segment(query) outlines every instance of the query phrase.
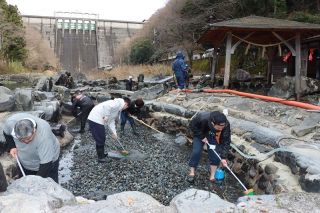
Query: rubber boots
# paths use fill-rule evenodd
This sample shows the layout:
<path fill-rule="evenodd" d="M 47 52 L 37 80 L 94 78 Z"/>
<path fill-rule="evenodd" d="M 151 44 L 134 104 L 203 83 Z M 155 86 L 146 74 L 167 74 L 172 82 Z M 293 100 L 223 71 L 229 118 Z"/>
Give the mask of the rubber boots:
<path fill-rule="evenodd" d="M 139 135 L 136 129 L 136 126 L 133 124 L 131 125 L 133 134 L 137 136 Z"/>
<path fill-rule="evenodd" d="M 108 158 L 108 154 L 105 154 L 104 151 L 104 146 L 102 146 L 96 145 L 96 149 L 98 158 L 98 162 L 101 163 L 108 163 L 112 161 L 110 160 L 112 159 Z"/>

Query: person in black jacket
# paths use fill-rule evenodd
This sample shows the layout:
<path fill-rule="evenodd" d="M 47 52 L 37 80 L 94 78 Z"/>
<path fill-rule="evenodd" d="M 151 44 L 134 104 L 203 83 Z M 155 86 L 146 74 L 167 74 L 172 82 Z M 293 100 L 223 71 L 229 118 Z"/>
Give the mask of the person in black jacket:
<path fill-rule="evenodd" d="M 129 78 L 126 82 L 126 90 L 132 91 L 133 83 L 133 77 L 131 76 L 129 76 Z"/>
<path fill-rule="evenodd" d="M 226 158 L 230 148 L 231 136 L 230 125 L 226 117 L 223 113 L 216 111 L 211 112 L 201 112 L 196 115 L 192 120 L 190 126 L 193 133 L 193 148 L 191 157 L 189 163 L 190 168 L 190 172 L 188 176 L 188 182 L 194 182 L 195 172 L 199 162 L 203 148 L 204 143 L 216 145 L 215 151 L 219 154 L 222 159 L 221 164 L 226 167 L 227 163 Z M 208 151 L 208 155 L 210 163 L 210 176 L 209 180 L 214 182 L 214 177 L 216 169 L 220 162 L 218 157 L 207 145 Z"/>
<path fill-rule="evenodd" d="M 89 114 L 94 106 L 92 99 L 85 95 L 80 91 L 77 91 L 74 95 L 72 99 L 72 113 L 74 117 L 76 117 L 80 118 L 80 129 L 79 133 L 84 133 L 85 129 L 85 125 Z"/>
<path fill-rule="evenodd" d="M 131 102 L 130 106 L 125 110 L 121 111 L 121 117 L 120 115 L 121 124 L 120 122 L 121 128 L 121 135 L 125 134 L 124 133 L 124 128 L 127 121 L 129 121 L 130 124 L 134 135 L 138 135 L 135 125 L 134 120 L 131 116 L 132 115 L 137 116 L 138 119 L 141 119 L 141 115 L 140 110 L 144 105 L 144 101 L 140 98 L 139 98 L 132 102 Z"/>

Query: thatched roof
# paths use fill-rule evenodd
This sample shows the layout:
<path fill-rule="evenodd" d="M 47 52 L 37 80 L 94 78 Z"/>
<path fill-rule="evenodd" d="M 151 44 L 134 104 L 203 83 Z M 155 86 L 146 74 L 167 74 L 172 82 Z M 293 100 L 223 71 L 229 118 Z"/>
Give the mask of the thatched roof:
<path fill-rule="evenodd" d="M 242 18 L 234 19 L 226 21 L 218 22 L 210 25 L 211 28 L 204 33 L 198 41 L 197 43 L 218 45 L 222 43 L 225 37 L 227 32 L 231 32 L 235 35 L 242 38 L 250 33 L 255 32 L 246 40 L 250 40 L 252 42 L 263 44 L 269 44 L 280 41 L 271 32 L 275 32 L 280 35 L 284 40 L 289 39 L 294 37 L 297 32 L 301 32 L 301 37 L 302 39 L 317 35 L 320 35 L 320 25 L 316 24 L 306 23 L 299 22 L 272 18 L 256 16 L 250 16 Z"/>

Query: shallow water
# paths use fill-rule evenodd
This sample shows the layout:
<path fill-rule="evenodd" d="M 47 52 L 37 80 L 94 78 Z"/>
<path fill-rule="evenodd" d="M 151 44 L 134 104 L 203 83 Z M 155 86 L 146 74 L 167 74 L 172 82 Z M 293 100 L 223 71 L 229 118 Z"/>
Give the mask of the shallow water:
<path fill-rule="evenodd" d="M 62 184 L 66 183 L 72 179 L 71 176 L 71 169 L 73 165 L 73 153 L 75 146 L 79 144 L 81 140 L 81 136 L 80 135 L 76 135 L 72 144 L 67 149 L 63 150 L 60 158 L 59 165 L 59 183 Z"/>

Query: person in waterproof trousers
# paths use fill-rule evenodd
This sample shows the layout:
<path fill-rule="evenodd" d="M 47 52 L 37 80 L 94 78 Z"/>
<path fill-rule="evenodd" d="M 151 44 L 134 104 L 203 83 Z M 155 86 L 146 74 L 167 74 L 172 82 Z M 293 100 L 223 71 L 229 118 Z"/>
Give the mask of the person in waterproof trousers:
<path fill-rule="evenodd" d="M 175 60 L 172 65 L 172 69 L 175 75 L 177 83 L 177 88 L 181 90 L 185 88 L 186 72 L 186 65 L 184 61 L 184 57 L 182 53 L 182 52 L 179 51 L 176 56 Z"/>
<path fill-rule="evenodd" d="M 104 153 L 105 142 L 106 138 L 105 125 L 109 127 L 112 132 L 112 138 L 116 140 L 118 138 L 117 135 L 115 123 L 116 120 L 119 120 L 120 112 L 123 110 L 127 109 L 131 102 L 129 98 L 125 97 L 126 98 L 116 98 L 113 100 L 109 100 L 101 103 L 95 106 L 91 111 L 88 117 L 89 128 L 96 143 L 96 149 L 99 163 L 109 162 L 112 160 L 108 158 L 108 155 Z"/>
<path fill-rule="evenodd" d="M 121 135 L 125 134 L 124 133 L 124 128 L 127 121 L 129 121 L 130 124 L 134 135 L 138 135 L 134 121 L 134 119 L 130 116 L 132 115 L 137 116 L 138 119 L 141 119 L 140 109 L 144 106 L 144 101 L 140 98 L 139 98 L 132 102 L 131 102 L 130 106 L 125 110 L 121 111 L 121 115 L 120 119 L 121 121 L 120 126 L 121 124 Z"/>
<path fill-rule="evenodd" d="M 37 175 L 45 178 L 49 177 L 58 183 L 58 169 L 59 165 L 60 143 L 54 134 L 53 134 L 49 123 L 42 119 L 27 113 L 16 113 L 6 119 L 3 128 L 3 132 L 10 151 L 10 155 L 14 158 L 18 157 L 19 160 L 26 175 Z"/>
<path fill-rule="evenodd" d="M 201 112 L 196 115 L 192 120 L 190 126 L 193 133 L 193 147 L 191 157 L 189 163 L 190 171 L 188 177 L 189 183 L 194 181 L 196 169 L 199 163 L 204 143 L 216 145 L 215 151 L 222 157 L 221 164 L 226 167 L 227 163 L 226 158 L 230 148 L 231 136 L 230 125 L 226 117 L 223 113 L 216 111 L 211 112 Z M 221 163 L 217 155 L 207 146 L 210 165 L 210 174 L 209 181 L 215 181 L 214 177 L 217 166 Z"/>
<path fill-rule="evenodd" d="M 72 113 L 74 117 L 76 117 L 80 118 L 80 128 L 79 133 L 84 133 L 85 131 L 85 125 L 88 117 L 90 113 L 94 106 L 92 99 L 85 95 L 80 91 L 77 91 L 74 95 L 72 101 L 73 102 L 72 107 Z M 80 111 L 78 109 L 79 107 Z"/>

